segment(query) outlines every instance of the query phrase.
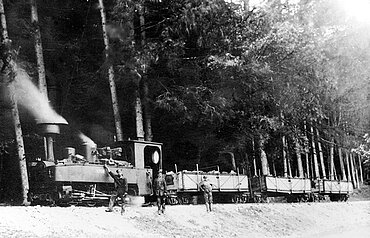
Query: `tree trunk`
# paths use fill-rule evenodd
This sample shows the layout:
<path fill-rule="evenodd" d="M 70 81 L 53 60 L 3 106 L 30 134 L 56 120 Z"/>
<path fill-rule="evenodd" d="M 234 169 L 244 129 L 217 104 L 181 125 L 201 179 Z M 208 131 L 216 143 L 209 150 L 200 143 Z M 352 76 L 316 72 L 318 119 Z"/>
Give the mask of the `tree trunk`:
<path fill-rule="evenodd" d="M 304 176 L 303 166 L 302 162 L 301 153 L 301 147 L 296 137 L 295 139 L 295 144 L 297 160 L 298 173 L 298 177 L 301 178 L 305 177 Z"/>
<path fill-rule="evenodd" d="M 326 179 L 326 173 L 324 159 L 322 148 L 320 135 L 319 134 L 319 130 L 316 128 L 317 141 L 318 145 L 319 154 L 321 167 L 323 178 Z"/>
<path fill-rule="evenodd" d="M 5 72 L 1 72 L 8 82 L 9 84 L 8 88 L 9 88 L 11 100 L 11 110 L 14 127 L 17 147 L 18 157 L 18 163 L 20 171 L 21 180 L 22 198 L 22 205 L 29 205 L 28 198 L 29 185 L 28 180 L 27 165 L 25 156 L 25 152 L 21 126 L 18 109 L 17 100 L 15 93 L 14 82 L 16 79 L 15 77 L 17 72 L 16 65 L 14 61 L 14 55 L 12 55 L 11 45 L 11 41 L 8 37 L 7 27 L 5 13 L 4 9 L 3 0 L 0 0 L 0 12 L 1 16 L 2 36 L 3 41 L 2 44 L 4 51 L 6 47 L 7 52 L 2 52 L 13 56 L 5 69 Z"/>
<path fill-rule="evenodd" d="M 231 157 L 230 160 L 231 158 L 232 169 L 235 171 L 237 171 L 236 163 L 234 153 L 230 152 L 229 153 Z"/>
<path fill-rule="evenodd" d="M 223 153 L 230 155 L 230 162 L 232 166 L 232 170 L 235 171 L 237 170 L 235 158 L 235 156 L 233 152 L 226 151 L 224 152 L 220 152 Z"/>
<path fill-rule="evenodd" d="M 149 93 L 147 72 L 147 63 L 145 59 L 142 67 L 143 69 L 142 83 L 143 85 L 143 98 L 144 120 L 144 130 L 145 140 L 148 141 L 152 141 L 153 137 L 151 122 L 152 117 L 151 112 L 151 110 L 149 100 Z M 140 17 L 141 40 L 141 44 L 143 50 L 144 49 L 146 42 L 145 21 L 144 15 L 145 9 L 144 5 L 138 5 Z"/>
<path fill-rule="evenodd" d="M 349 157 L 351 169 L 352 181 L 354 185 L 354 188 L 357 188 L 357 182 L 355 174 L 355 171 L 353 157 L 353 155 L 350 151 Z"/>
<path fill-rule="evenodd" d="M 352 181 L 351 174 L 350 166 L 349 157 L 349 153 L 347 150 L 345 153 L 345 160 L 347 167 L 347 181 Z"/>
<path fill-rule="evenodd" d="M 268 163 L 267 156 L 264 150 L 264 145 L 265 141 L 262 134 L 260 134 L 259 141 L 259 147 L 261 163 L 262 171 L 262 175 L 269 175 Z"/>
<path fill-rule="evenodd" d="M 342 151 L 341 147 L 338 147 L 338 151 L 340 164 L 342 177 L 343 178 L 341 179 L 346 181 L 347 179 L 345 168 L 344 164 Z"/>
<path fill-rule="evenodd" d="M 137 6 L 140 18 L 139 20 L 140 22 L 141 41 L 141 46 L 144 47 L 146 43 L 146 38 L 145 23 L 145 19 L 144 15 L 145 11 L 145 7 L 144 4 L 138 4 Z"/>
<path fill-rule="evenodd" d="M 242 154 L 244 155 L 243 160 L 244 162 L 242 166 L 242 174 L 246 174 L 250 179 L 251 175 L 251 166 L 248 154 L 245 152 Z"/>
<path fill-rule="evenodd" d="M 256 157 L 255 148 L 254 137 L 252 140 L 252 158 L 253 162 L 254 176 L 257 176 L 257 168 Z"/>
<path fill-rule="evenodd" d="M 362 185 L 363 183 L 363 179 L 362 164 L 361 155 L 358 155 L 359 170 L 360 174 L 360 179 Z"/>
<path fill-rule="evenodd" d="M 291 177 L 292 177 L 292 172 L 290 155 L 288 154 L 287 153 L 287 158 L 288 172 L 288 176 Z"/>
<path fill-rule="evenodd" d="M 335 167 L 334 160 L 334 140 L 332 137 L 330 147 L 330 179 L 333 180 L 334 180 L 334 171 Z"/>
<path fill-rule="evenodd" d="M 137 139 L 141 141 L 144 140 L 143 120 L 142 112 L 141 108 L 142 110 L 141 100 L 139 95 L 137 91 L 136 93 L 135 107 L 136 111 L 135 115 L 136 123 L 136 131 Z"/>
<path fill-rule="evenodd" d="M 312 145 L 313 157 L 314 171 L 314 175 L 315 179 L 321 178 L 320 177 L 319 168 L 318 163 L 316 151 L 314 136 L 314 131 L 312 126 L 310 126 L 311 131 Z"/>
<path fill-rule="evenodd" d="M 110 88 L 111 96 L 113 111 L 115 125 L 116 133 L 116 140 L 119 141 L 123 141 L 123 136 L 121 124 L 121 117 L 120 117 L 118 101 L 116 91 L 116 86 L 114 78 L 114 71 L 113 66 L 109 61 L 109 51 L 110 49 L 109 44 L 109 40 L 107 35 L 106 26 L 106 16 L 104 7 L 103 0 L 99 0 L 99 5 L 102 21 L 103 36 L 104 40 L 105 48 L 106 59 L 108 64 L 109 64 L 108 72 Z"/>
<path fill-rule="evenodd" d="M 38 17 L 36 0 L 30 0 L 31 4 L 31 22 L 34 27 L 34 41 L 36 54 L 38 73 L 38 87 L 40 91 L 43 95 L 47 97 L 47 86 L 45 72 L 42 43 L 40 29 L 38 21 Z"/>
<path fill-rule="evenodd" d="M 42 95 L 47 99 L 48 97 L 47 86 L 45 70 L 43 55 L 43 51 L 41 33 L 38 20 L 38 16 L 37 5 L 36 0 L 30 0 L 31 8 L 31 22 L 34 27 L 34 40 L 36 55 L 38 74 L 38 87 Z M 55 161 L 50 158 L 49 154 L 54 152 L 53 151 L 48 153 L 48 140 L 49 142 L 53 139 L 51 137 L 49 138 L 45 137 L 43 138 L 44 144 L 45 160 L 53 161 Z"/>
<path fill-rule="evenodd" d="M 308 148 L 305 148 L 305 156 L 306 168 L 307 178 L 311 178 L 310 173 L 310 162 L 309 157 Z M 307 131 L 308 133 L 307 128 L 306 121 L 304 121 L 304 129 L 306 137 L 307 135 Z"/>
<path fill-rule="evenodd" d="M 143 98 L 144 108 L 144 122 L 145 140 L 148 141 L 152 141 L 153 139 L 153 135 L 152 128 L 151 124 L 152 118 L 151 110 L 149 100 L 149 91 L 147 79 L 147 75 L 145 75 L 143 79 L 143 94 L 144 100 Z"/>
<path fill-rule="evenodd" d="M 138 140 L 144 140 L 143 113 L 143 109 L 140 94 L 141 96 L 140 90 L 140 86 L 142 83 L 142 78 L 143 76 L 139 73 L 137 69 L 135 69 L 136 76 L 138 76 L 138 80 L 136 89 L 135 90 L 135 110 L 136 132 L 136 136 Z M 135 38 L 134 26 L 134 22 L 135 6 L 133 6 L 128 8 L 128 12 L 129 18 L 128 22 L 129 26 L 129 34 L 130 48 L 134 48 Z"/>
<path fill-rule="evenodd" d="M 282 138 L 282 142 L 283 152 L 282 150 L 283 161 L 284 177 L 288 177 L 288 175 L 291 176 L 290 164 L 289 163 L 287 156 L 287 151 L 288 151 L 286 139 L 285 135 L 283 135 Z M 284 116 L 282 112 L 280 112 L 280 114 L 282 122 L 282 127 L 284 127 Z"/>
<path fill-rule="evenodd" d="M 356 181 L 358 189 L 360 186 L 360 184 L 358 168 L 356 160 L 356 154 L 353 154 L 353 160 L 355 172 Z"/>
<path fill-rule="evenodd" d="M 282 155 L 283 159 L 283 166 L 284 172 L 283 176 L 286 177 L 288 177 L 288 163 L 286 153 L 286 147 L 287 147 L 286 145 L 285 136 L 282 136 L 282 140 L 283 148 L 282 153 L 283 151 Z"/>

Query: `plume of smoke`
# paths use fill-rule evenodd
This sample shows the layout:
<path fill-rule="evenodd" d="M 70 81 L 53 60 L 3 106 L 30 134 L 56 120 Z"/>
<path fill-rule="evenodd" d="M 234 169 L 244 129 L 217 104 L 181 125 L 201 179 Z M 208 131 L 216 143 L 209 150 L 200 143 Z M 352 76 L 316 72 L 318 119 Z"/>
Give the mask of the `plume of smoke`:
<path fill-rule="evenodd" d="M 87 144 L 91 146 L 95 146 L 96 144 L 94 141 L 87 136 L 85 135 L 81 132 L 80 133 L 79 131 L 78 136 L 82 141 L 82 142 Z"/>
<path fill-rule="evenodd" d="M 16 65 L 15 68 L 16 73 L 15 78 L 15 95 L 19 104 L 21 105 L 32 114 L 32 116 L 36 119 L 37 123 L 49 123 L 68 124 L 67 121 L 52 108 L 46 96 L 43 95 L 33 83 L 30 77 L 26 71 L 22 68 Z"/>

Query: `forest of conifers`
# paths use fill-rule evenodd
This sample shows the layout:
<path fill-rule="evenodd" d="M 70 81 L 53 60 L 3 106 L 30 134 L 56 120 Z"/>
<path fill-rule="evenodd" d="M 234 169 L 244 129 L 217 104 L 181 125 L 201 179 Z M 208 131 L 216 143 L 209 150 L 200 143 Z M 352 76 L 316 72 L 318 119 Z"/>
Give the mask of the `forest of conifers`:
<path fill-rule="evenodd" d="M 267 173 L 294 176 L 298 175 L 297 158 L 310 160 L 314 143 L 320 144 L 326 170 L 329 175 L 329 157 L 333 155 L 336 173 L 340 174 L 339 154 L 353 150 L 366 155 L 366 133 L 369 127 L 370 24 L 346 13 L 346 9 L 337 0 L 309 0 L 291 1 L 267 0 L 258 5 L 253 5 L 248 1 L 202 0 L 104 0 L 110 49 L 105 53 L 99 0 L 37 0 L 39 23 L 31 23 L 31 9 L 29 0 L 4 0 L 5 15 L 12 47 L 17 53 L 16 61 L 25 69 L 37 86 L 38 75 L 34 39 L 35 29 L 40 28 L 49 100 L 54 109 L 67 120 L 73 130 L 80 131 L 92 139 L 100 147 L 113 142 L 116 135 L 108 77 L 108 69 L 113 66 L 123 138 L 136 139 L 137 106 L 141 104 L 144 123 L 145 139 L 164 143 L 164 169 L 173 170 L 174 163 L 181 169 L 193 170 L 196 163 L 202 168 L 214 169 L 216 164 L 226 171 L 232 169 L 229 151 L 234 154 L 237 166 L 251 174 Z M 37 134 L 35 119 L 20 106 L 20 113 L 27 160 L 44 155 L 42 138 Z M 0 108 L 0 142 L 2 159 L 15 153 L 14 131 L 6 98 L 2 93 Z M 74 132 L 66 130 L 55 142 L 57 150 L 65 146 L 78 147 L 79 141 L 71 136 Z M 6 87 L 6 81 L 2 80 L 2 87 Z M 2 171 L 7 163 L 2 162 Z"/>

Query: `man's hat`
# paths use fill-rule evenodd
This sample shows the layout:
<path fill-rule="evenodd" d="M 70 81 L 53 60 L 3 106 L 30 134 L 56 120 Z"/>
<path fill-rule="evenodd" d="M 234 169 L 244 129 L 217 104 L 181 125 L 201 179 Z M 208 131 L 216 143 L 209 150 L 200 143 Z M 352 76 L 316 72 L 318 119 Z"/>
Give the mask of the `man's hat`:
<path fill-rule="evenodd" d="M 207 176 L 203 176 L 203 179 L 206 180 L 207 178 Z"/>

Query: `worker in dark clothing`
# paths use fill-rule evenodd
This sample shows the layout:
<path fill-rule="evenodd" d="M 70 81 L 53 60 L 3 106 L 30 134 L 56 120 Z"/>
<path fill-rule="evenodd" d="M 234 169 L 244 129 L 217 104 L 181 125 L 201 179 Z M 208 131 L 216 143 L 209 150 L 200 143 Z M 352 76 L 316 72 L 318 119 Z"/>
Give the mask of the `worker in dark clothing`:
<path fill-rule="evenodd" d="M 212 184 L 211 184 L 206 176 L 203 176 L 203 180 L 199 183 L 199 187 L 201 191 L 203 191 L 204 198 L 207 211 L 208 212 L 212 211 L 213 196 L 212 195 Z"/>
<path fill-rule="evenodd" d="M 121 214 L 125 212 L 125 199 L 127 195 L 128 187 L 127 179 L 123 177 L 123 175 L 122 171 L 118 169 L 117 172 L 116 170 L 117 174 L 116 176 L 113 172 L 111 172 L 108 166 L 104 165 L 104 167 L 106 171 L 114 180 L 116 191 L 111 195 L 108 209 L 105 211 L 109 212 L 113 212 L 113 207 L 116 201 L 117 197 L 120 197 L 122 201 L 121 208 Z"/>
<path fill-rule="evenodd" d="M 158 214 L 164 213 L 165 209 L 166 198 L 167 194 L 167 185 L 165 180 L 162 174 L 162 170 L 158 170 L 158 175 L 154 182 L 154 188 L 155 194 L 157 197 Z"/>

